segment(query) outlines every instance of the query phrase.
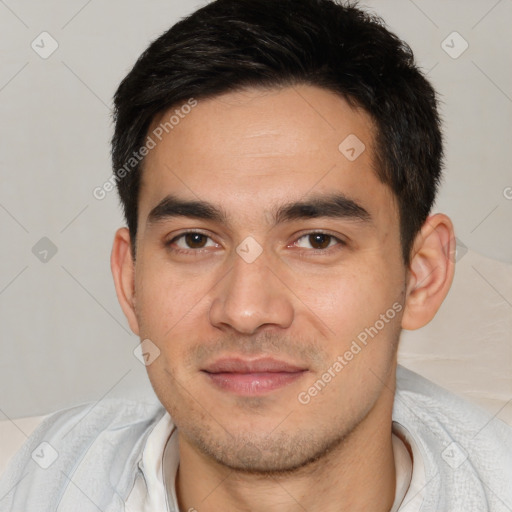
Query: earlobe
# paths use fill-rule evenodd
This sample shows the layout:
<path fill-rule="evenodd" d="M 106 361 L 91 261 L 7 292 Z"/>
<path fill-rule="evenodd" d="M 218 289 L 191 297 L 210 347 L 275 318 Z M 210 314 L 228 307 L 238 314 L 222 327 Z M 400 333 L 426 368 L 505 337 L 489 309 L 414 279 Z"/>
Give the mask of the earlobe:
<path fill-rule="evenodd" d="M 404 313 L 402 320 L 402 328 L 410 330 L 418 329 L 432 320 L 447 294 L 450 288 L 454 274 L 454 262 L 455 238 L 452 223 L 446 215 L 437 214 L 429 217 L 416 237 L 409 267 L 409 276 L 407 286 Z"/>
<path fill-rule="evenodd" d="M 135 264 L 132 258 L 130 247 L 130 236 L 128 228 L 121 228 L 116 231 L 111 254 L 111 269 L 115 285 L 118 300 L 132 330 L 137 335 L 139 335 L 139 328 L 136 314 L 135 301 Z"/>

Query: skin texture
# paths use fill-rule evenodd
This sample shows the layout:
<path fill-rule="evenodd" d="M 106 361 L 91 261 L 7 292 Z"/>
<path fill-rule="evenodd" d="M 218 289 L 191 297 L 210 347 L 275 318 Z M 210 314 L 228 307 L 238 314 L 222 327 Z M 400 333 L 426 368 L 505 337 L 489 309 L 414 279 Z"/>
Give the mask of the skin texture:
<path fill-rule="evenodd" d="M 409 268 L 402 262 L 397 204 L 390 188 L 380 182 L 374 171 L 373 145 L 374 127 L 368 115 L 331 92 L 310 85 L 268 90 L 250 89 L 202 101 L 146 156 L 140 196 L 136 262 L 131 259 L 129 231 L 122 227 L 115 234 L 111 264 L 119 300 L 133 332 L 155 344 L 161 353 L 146 369 L 156 393 L 178 427 L 180 463 L 176 484 L 181 510 L 207 511 L 332 511 L 389 511 L 394 498 L 395 476 L 391 439 L 391 414 L 395 384 L 396 354 L 400 328 L 415 329 L 431 321 L 450 287 L 453 274 L 454 235 L 450 220 L 442 214 L 430 216 L 416 239 Z M 217 387 L 202 369 L 224 356 L 251 360 L 266 356 L 290 363 L 304 370 L 296 379 L 280 388 L 250 395 Z M 275 219 L 275 212 L 285 204 L 329 197 L 336 192 L 365 209 L 369 218 L 331 217 Z M 148 215 L 168 194 L 185 201 L 206 201 L 223 212 L 225 219 L 217 220 L 178 216 L 148 222 Z M 365 329 L 380 326 L 381 314 L 387 317 L 383 327 L 338 371 L 333 366 Z M 365 144 L 365 150 L 351 162 L 337 147 L 352 133 Z M 320 379 L 329 380 L 305 405 L 297 398 Z M 187 230 L 205 235 L 197 238 L 176 238 Z M 251 262 L 241 256 L 240 247 L 256 258 Z M 332 237 L 310 238 L 311 232 L 322 232 Z M 165 118 L 155 118 L 152 129 Z M 395 307 L 392 320 L 387 312 Z"/>

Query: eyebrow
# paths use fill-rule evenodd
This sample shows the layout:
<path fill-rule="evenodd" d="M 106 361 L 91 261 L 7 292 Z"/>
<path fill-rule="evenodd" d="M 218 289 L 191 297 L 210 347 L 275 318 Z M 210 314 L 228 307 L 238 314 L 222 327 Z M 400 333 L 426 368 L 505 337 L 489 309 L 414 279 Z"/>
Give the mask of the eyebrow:
<path fill-rule="evenodd" d="M 275 224 L 293 220 L 316 218 L 322 217 L 347 219 L 368 222 L 372 220 L 371 216 L 368 211 L 355 201 L 342 194 L 332 194 L 328 196 L 323 196 L 313 197 L 303 201 L 293 202 L 283 206 L 277 209 L 274 214 Z"/>
<path fill-rule="evenodd" d="M 210 203 L 203 201 L 196 201 L 184 200 L 172 195 L 168 195 L 155 206 L 149 213 L 146 224 L 151 225 L 166 220 L 177 217 L 184 217 L 215 221 L 220 223 L 224 223 L 228 220 L 224 211 Z"/>
<path fill-rule="evenodd" d="M 311 197 L 305 200 L 292 202 L 273 209 L 272 215 L 274 225 L 294 220 L 318 218 L 323 217 L 345 219 L 366 222 L 371 222 L 372 218 L 368 211 L 355 201 L 342 194 L 332 194 L 328 196 Z M 227 224 L 228 217 L 223 209 L 205 201 L 195 200 L 184 200 L 172 195 L 168 195 L 155 206 L 150 212 L 147 219 L 147 226 L 178 217 L 183 217 L 214 221 Z"/>

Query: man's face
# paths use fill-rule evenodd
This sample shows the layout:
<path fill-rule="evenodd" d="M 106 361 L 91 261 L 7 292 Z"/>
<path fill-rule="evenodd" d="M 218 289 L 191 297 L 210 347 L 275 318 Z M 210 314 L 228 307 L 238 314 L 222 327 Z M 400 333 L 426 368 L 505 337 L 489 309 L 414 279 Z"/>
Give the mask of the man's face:
<path fill-rule="evenodd" d="M 146 157 L 140 194 L 135 275 L 135 307 L 140 339 L 150 339 L 161 353 L 147 368 L 155 392 L 178 426 L 180 441 L 232 468 L 272 472 L 300 467 L 339 444 L 349 433 L 369 422 L 378 423 L 392 402 L 396 350 L 407 275 L 401 257 L 398 212 L 391 190 L 376 177 L 373 150 L 373 125 L 365 112 L 351 108 L 341 97 L 316 87 L 303 86 L 278 90 L 237 92 L 202 101 L 171 130 Z M 169 119 L 170 112 L 155 120 L 151 130 Z M 161 204 L 170 195 L 173 201 Z"/>

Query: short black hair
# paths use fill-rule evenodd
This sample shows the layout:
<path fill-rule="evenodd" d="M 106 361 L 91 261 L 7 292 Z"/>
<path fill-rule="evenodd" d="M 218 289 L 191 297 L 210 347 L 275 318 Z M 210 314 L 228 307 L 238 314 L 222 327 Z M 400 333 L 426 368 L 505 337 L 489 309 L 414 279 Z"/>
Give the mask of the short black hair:
<path fill-rule="evenodd" d="M 387 29 L 381 19 L 360 9 L 353 3 L 340 4 L 334 0 L 215 0 L 175 24 L 148 47 L 121 83 L 114 97 L 114 133 L 112 141 L 112 159 L 119 194 L 131 237 L 134 258 L 137 227 L 140 180 L 144 159 L 132 157 L 146 142 L 150 125 L 155 116 L 191 99 L 200 100 L 249 87 L 272 88 L 303 84 L 317 86 L 339 94 L 352 105 L 361 108 L 369 114 L 375 126 L 374 156 L 378 178 L 392 189 L 398 203 L 403 260 L 408 264 L 413 241 L 427 217 L 434 202 L 442 170 L 443 148 L 436 94 L 432 86 L 416 65 L 410 47 Z M 133 165 L 129 170 L 126 165 L 131 158 Z"/>

